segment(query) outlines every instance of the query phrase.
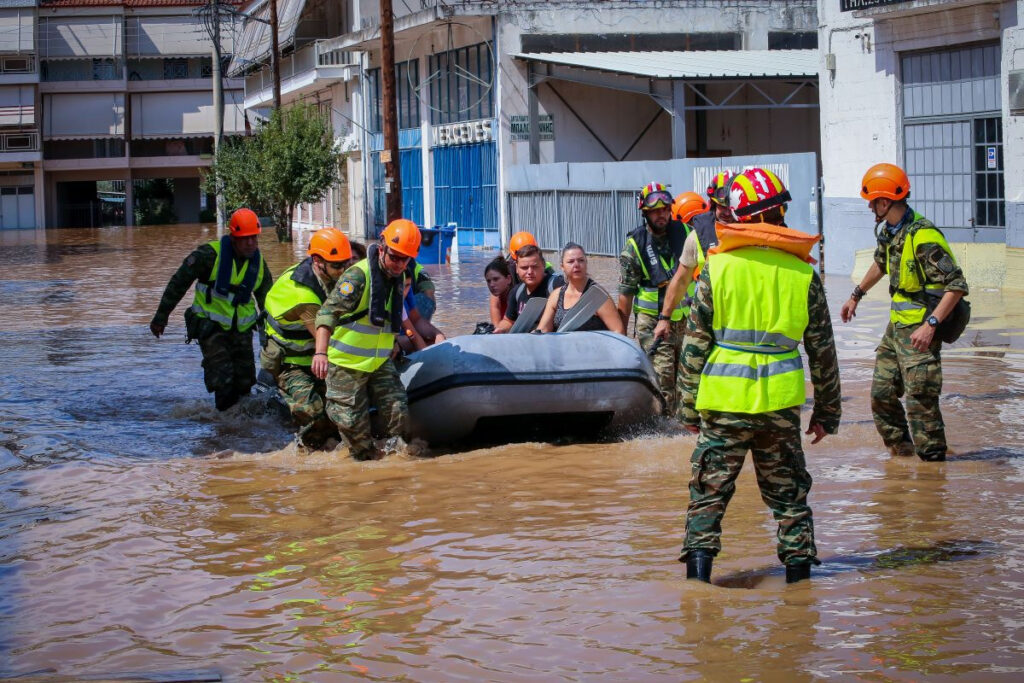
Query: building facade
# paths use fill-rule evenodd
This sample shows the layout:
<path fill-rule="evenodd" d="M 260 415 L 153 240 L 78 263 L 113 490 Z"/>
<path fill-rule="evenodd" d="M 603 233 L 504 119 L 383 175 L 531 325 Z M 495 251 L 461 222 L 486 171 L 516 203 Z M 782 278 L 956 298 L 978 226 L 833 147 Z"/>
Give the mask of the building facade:
<path fill-rule="evenodd" d="M 200 191 L 200 170 L 211 163 L 215 129 L 213 94 L 213 43 L 197 10 L 207 3 L 194 0 L 43 0 L 33 3 L 6 0 L 0 7 L 2 22 L 0 93 L 3 128 L 0 134 L 0 210 L 10 204 L 9 195 L 16 196 L 17 221 L 3 211 L 2 227 L 70 227 L 212 220 L 212 199 Z M 224 80 L 224 134 L 245 133 L 242 81 Z M 235 20 L 230 14 L 222 15 L 222 48 L 225 55 L 231 54 Z"/>
<path fill-rule="evenodd" d="M 944 230 L 973 287 L 1024 288 L 1024 166 L 1024 37 L 1020 24 L 1024 3 L 1019 0 L 820 0 L 821 94 L 821 139 L 826 262 L 829 272 L 861 274 L 867 269 L 874 243 L 874 221 L 859 193 L 863 172 L 874 163 L 888 161 L 906 168 L 911 182 L 911 205 Z"/>

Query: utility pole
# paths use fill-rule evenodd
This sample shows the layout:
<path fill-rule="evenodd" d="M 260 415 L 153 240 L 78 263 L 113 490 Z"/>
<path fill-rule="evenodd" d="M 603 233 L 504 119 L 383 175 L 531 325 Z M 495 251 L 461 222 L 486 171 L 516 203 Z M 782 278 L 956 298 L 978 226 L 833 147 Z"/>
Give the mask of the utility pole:
<path fill-rule="evenodd" d="M 386 214 L 388 223 L 402 217 L 402 193 L 400 172 L 394 48 L 394 19 L 391 0 L 380 0 L 380 11 L 382 96 L 384 147 L 382 154 L 385 170 Z"/>
<path fill-rule="evenodd" d="M 220 41 L 220 23 L 219 0 L 210 0 L 212 15 L 213 31 L 211 72 L 213 83 L 213 96 L 215 113 L 214 120 L 214 155 L 216 159 L 222 143 L 223 133 L 224 103 L 222 81 L 222 63 Z M 222 191 L 218 183 L 215 202 L 215 211 L 218 234 L 223 233 L 225 221 L 225 210 Z"/>
<path fill-rule="evenodd" d="M 280 52 L 279 48 L 277 0 L 270 0 L 269 4 L 270 14 L 271 48 L 271 62 L 273 82 L 273 93 L 274 109 L 279 111 L 281 108 L 281 89 L 280 66 Z"/>

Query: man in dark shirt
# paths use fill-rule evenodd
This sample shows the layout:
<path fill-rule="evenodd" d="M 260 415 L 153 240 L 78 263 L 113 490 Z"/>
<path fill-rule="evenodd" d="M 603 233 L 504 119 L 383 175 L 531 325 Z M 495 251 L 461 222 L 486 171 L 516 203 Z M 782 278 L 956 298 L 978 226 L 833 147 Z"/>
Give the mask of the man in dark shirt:
<path fill-rule="evenodd" d="M 541 250 L 536 245 L 525 245 L 516 252 L 516 269 L 521 282 L 510 294 L 505 315 L 495 329 L 495 333 L 505 333 L 513 326 L 529 299 L 542 298 L 546 301 L 550 293 L 565 283 L 561 275 L 553 275 L 546 268 L 546 264 Z"/>

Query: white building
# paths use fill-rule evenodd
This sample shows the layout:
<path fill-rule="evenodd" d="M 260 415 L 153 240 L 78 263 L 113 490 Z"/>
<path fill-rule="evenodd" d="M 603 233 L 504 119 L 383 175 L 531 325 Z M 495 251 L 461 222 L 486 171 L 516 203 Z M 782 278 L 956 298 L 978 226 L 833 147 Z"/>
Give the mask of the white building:
<path fill-rule="evenodd" d="M 614 181 L 585 188 L 596 193 L 635 191 L 672 159 L 772 154 L 798 152 L 817 154 L 819 140 L 817 106 L 817 9 L 815 0 L 681 1 L 637 2 L 419 0 L 394 3 L 399 129 L 404 214 L 424 226 L 458 223 L 464 242 L 498 244 L 500 230 L 517 229 L 516 214 L 508 205 L 509 177 L 537 179 L 536 192 L 560 164 L 591 169 L 607 164 L 639 163 Z M 383 224 L 385 181 L 381 162 L 379 1 L 375 0 L 279 0 L 283 101 L 314 100 L 332 112 L 336 132 L 357 148 L 349 161 L 346 181 L 321 206 L 305 207 L 297 218 L 300 225 L 336 224 L 361 237 Z M 247 21 L 230 72 L 246 75 L 246 108 L 261 108 L 270 105 L 269 32 L 264 23 Z M 256 0 L 245 11 L 259 18 L 267 17 L 266 0 Z M 691 189 L 689 180 L 674 185 L 675 192 Z"/>
<path fill-rule="evenodd" d="M 906 167 L 911 181 L 911 204 L 944 231 L 966 271 L 970 286 L 1024 288 L 1024 88 L 1024 32 L 1020 24 L 1024 11 L 1022 0 L 819 0 L 821 68 L 821 146 L 824 183 L 823 207 L 828 271 L 861 275 L 868 267 L 874 244 L 873 219 L 859 193 L 863 172 L 876 162 L 887 161 Z"/>
<path fill-rule="evenodd" d="M 213 148 L 212 42 L 194 10 L 207 3 L 196 0 L 41 0 L 37 3 L 4 0 L 0 8 L 0 55 L 5 69 L 0 74 L 0 131 L 1 207 L 7 207 L 12 188 L 17 198 L 18 220 L 13 224 L 4 210 L 2 227 L 133 225 L 135 208 L 145 216 L 163 202 L 163 216 L 190 223 L 209 216 L 208 198 L 199 191 L 199 169 L 210 164 Z M 241 80 L 225 80 L 225 134 L 237 134 L 245 131 Z M 135 201 L 136 193 L 153 198 L 155 178 L 170 180 L 151 202 Z M 226 54 L 231 55 L 232 19 L 227 17 L 223 43 Z M 31 195 L 32 213 L 26 208 Z"/>

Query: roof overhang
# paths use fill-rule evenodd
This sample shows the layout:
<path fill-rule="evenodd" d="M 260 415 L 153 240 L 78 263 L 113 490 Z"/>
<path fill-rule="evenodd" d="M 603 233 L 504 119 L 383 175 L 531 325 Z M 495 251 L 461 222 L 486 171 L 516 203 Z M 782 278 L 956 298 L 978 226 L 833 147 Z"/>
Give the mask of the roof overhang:
<path fill-rule="evenodd" d="M 453 13 L 450 7 L 436 5 L 430 8 L 411 13 L 395 19 L 393 25 L 395 34 L 407 34 L 403 37 L 418 37 L 408 34 L 417 30 L 428 31 L 432 29 L 435 23 L 450 19 Z M 379 46 L 380 36 L 380 28 L 379 24 L 359 31 L 351 32 L 323 42 L 325 49 L 330 50 L 371 50 Z"/>

